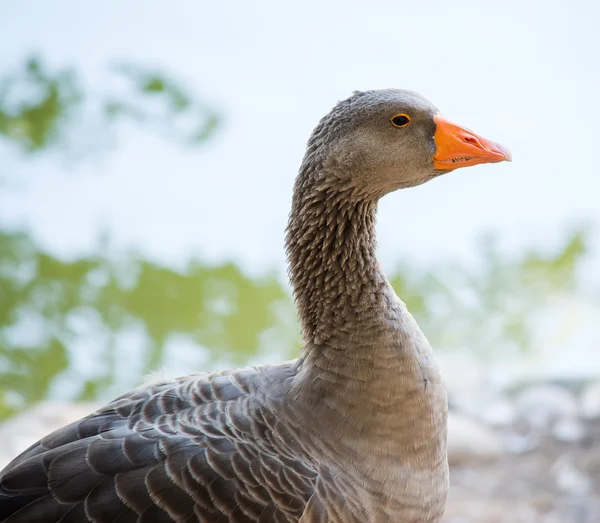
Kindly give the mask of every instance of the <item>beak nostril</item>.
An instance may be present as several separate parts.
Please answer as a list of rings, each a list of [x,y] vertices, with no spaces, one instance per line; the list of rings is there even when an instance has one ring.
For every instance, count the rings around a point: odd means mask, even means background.
[[[465,142],[472,144],[476,144],[479,142],[474,138],[469,136],[465,136],[464,139]]]

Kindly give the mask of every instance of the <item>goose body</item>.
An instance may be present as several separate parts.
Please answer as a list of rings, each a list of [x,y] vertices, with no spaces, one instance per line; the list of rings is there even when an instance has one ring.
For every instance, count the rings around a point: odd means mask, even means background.
[[[286,241],[293,289],[305,339],[300,358],[291,362],[206,374],[196,374],[135,389],[92,414],[41,439],[0,472],[0,521],[4,523],[99,522],[259,522],[348,523],[355,522],[438,523],[443,513],[447,493],[446,428],[447,405],[445,389],[429,343],[384,276],[375,256],[375,221],[378,198],[393,190],[417,185],[457,167],[509,159],[508,151],[444,120],[428,101],[411,91],[387,90],[357,93],[335,106],[313,132],[296,182]]]

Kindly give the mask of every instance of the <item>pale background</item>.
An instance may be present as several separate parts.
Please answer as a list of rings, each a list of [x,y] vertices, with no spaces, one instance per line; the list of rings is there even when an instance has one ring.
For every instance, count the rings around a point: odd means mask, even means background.
[[[311,128],[334,103],[357,89],[396,87],[415,89],[429,97],[448,117],[512,149],[514,160],[512,166],[484,166],[456,173],[412,191],[387,197],[382,204],[379,232],[382,258],[387,265],[404,256],[425,260],[440,256],[468,257],[475,238],[483,231],[498,231],[507,250],[533,243],[551,247],[565,227],[581,222],[600,223],[600,169],[595,158],[598,138],[600,71],[598,64],[600,3],[592,1],[406,2],[306,1],[286,4],[278,1],[181,2],[105,2],[95,4],[61,1],[4,3],[0,7],[0,67],[9,67],[29,52],[41,50],[55,64],[72,63],[84,70],[93,83],[103,84],[102,67],[121,57],[156,64],[175,72],[225,113],[225,128],[202,154],[188,154],[148,136],[135,135],[124,150],[66,179],[59,167],[41,162],[22,166],[4,152],[1,169],[15,176],[35,178],[25,191],[5,193],[0,201],[2,214],[16,224],[28,224],[49,247],[64,252],[87,248],[101,227],[109,230],[120,243],[137,245],[162,259],[176,261],[193,251],[217,258],[233,258],[257,270],[284,264],[282,243],[293,181]]]

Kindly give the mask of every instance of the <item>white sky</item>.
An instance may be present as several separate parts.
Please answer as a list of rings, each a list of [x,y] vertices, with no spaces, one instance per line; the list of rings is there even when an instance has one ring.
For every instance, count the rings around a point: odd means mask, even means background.
[[[124,59],[159,66],[169,71],[223,111],[227,119],[217,140],[198,152],[189,152],[144,133],[128,133],[117,150],[98,163],[85,163],[72,172],[48,158],[24,163],[5,147],[0,150],[0,173],[27,183],[21,188],[4,188],[0,200],[0,219],[31,228],[46,245],[63,254],[93,245],[101,228],[108,229],[120,245],[134,245],[161,259],[177,262],[195,252],[211,259],[233,258],[256,270],[284,266],[283,237],[293,182],[308,135],[319,118],[337,101],[357,89],[396,87],[416,89],[431,99],[448,117],[512,149],[514,162],[460,170],[422,187],[387,197],[382,204],[378,230],[382,257],[388,267],[403,258],[426,260],[467,257],[479,233],[496,230],[508,249],[527,245],[552,247],[575,222],[600,223],[600,168],[598,163],[600,70],[600,1],[436,1],[421,2],[307,1],[297,2],[232,0],[220,2],[107,1],[92,3],[70,0],[1,2],[0,7],[0,72],[16,68],[29,53],[41,52],[51,66],[80,66],[93,89],[101,89],[107,65]],[[597,227],[593,240],[599,245]]]

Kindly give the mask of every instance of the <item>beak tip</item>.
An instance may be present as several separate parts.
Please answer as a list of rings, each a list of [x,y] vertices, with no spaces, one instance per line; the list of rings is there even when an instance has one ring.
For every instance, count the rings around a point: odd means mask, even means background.
[[[451,122],[440,115],[434,117],[436,127],[434,138],[436,152],[433,157],[435,167],[439,170],[450,170],[485,163],[495,163],[505,161],[512,162],[512,154],[507,148],[500,144],[477,135],[473,132]]]
[[[512,153],[506,148],[502,146],[499,147],[499,148],[501,152],[504,156],[504,160],[508,162],[512,162]]]

